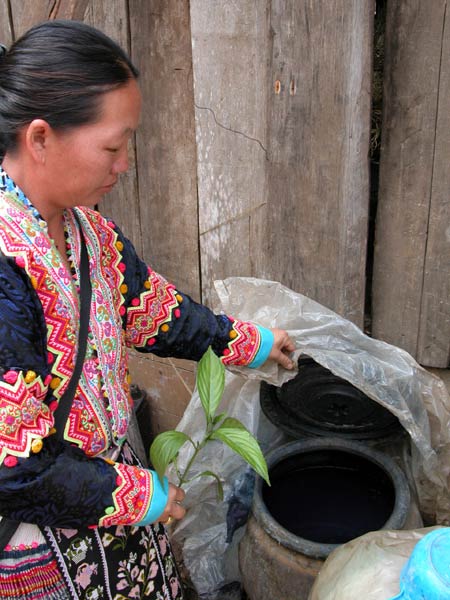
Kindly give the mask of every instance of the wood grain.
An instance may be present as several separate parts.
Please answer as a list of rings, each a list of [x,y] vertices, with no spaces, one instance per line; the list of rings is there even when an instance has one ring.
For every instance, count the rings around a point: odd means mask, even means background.
[[[114,218],[146,261],[191,296],[212,305],[214,279],[237,275],[277,280],[337,311],[361,326],[363,322],[369,189],[368,178],[373,1],[337,0],[330,2],[283,0],[256,2],[133,0],[0,0],[0,42],[8,44],[37,22],[55,18],[80,19],[100,28],[126,48],[142,73],[143,121],[129,152],[129,171],[99,208],[107,216]],[[449,211],[450,101],[449,20],[446,0],[425,4],[419,0],[388,2],[385,48],[381,170],[373,272],[373,335],[406,349],[424,365],[445,368],[450,364],[450,246]]]
[[[231,4],[217,0],[191,0],[190,5],[192,36],[198,172],[198,189],[202,284],[202,298],[205,303],[212,304],[214,280],[237,275],[241,276],[262,275],[254,268],[261,254],[262,241],[253,225],[255,214],[265,205],[266,119],[267,36],[267,3],[247,0]]]
[[[13,32],[11,29],[11,25],[9,15],[9,0],[0,0],[0,43],[8,47],[10,46],[14,38]]]
[[[420,318],[418,353],[418,360],[421,364],[444,368],[450,365],[450,194],[450,171],[449,167],[450,147],[450,61],[450,14],[447,6],[443,30],[442,45],[442,59],[440,65],[436,129],[427,242],[425,258],[423,289]]]
[[[363,325],[369,192],[368,161],[370,106],[371,38],[374,3],[355,0],[321,3],[312,1],[276,0],[271,3],[270,23],[272,48],[270,68],[271,89],[268,106],[267,233],[267,254],[272,278],[318,301],[359,325]]]
[[[419,331],[422,322],[421,343],[423,347],[430,345],[429,337],[446,323],[444,330],[448,332],[448,314],[444,315],[448,307],[448,261],[444,269],[439,253],[448,242],[445,242],[445,226],[441,221],[448,192],[448,174],[444,173],[443,164],[448,171],[448,132],[439,133],[439,149],[436,145],[436,128],[442,49],[442,36],[446,2],[439,0],[427,6],[418,1],[400,1],[388,4],[386,32],[384,102],[380,172],[380,186],[376,230],[373,291],[373,336],[404,348],[415,357],[419,357]],[[443,125],[448,118],[444,113],[448,108],[448,73],[447,69],[447,106],[441,103],[440,118]],[[448,364],[448,338],[447,347],[439,362]],[[430,286],[431,294],[425,289],[424,284]],[[447,272],[447,282],[441,281]],[[422,305],[425,312],[421,318]]]
[[[200,290],[196,164],[190,23],[188,2],[176,2],[134,0],[130,5],[131,54],[141,72],[141,82],[144,104],[141,124],[137,134],[137,160],[141,226],[144,258],[159,272],[169,279],[182,290],[199,300]]]
[[[16,38],[20,36],[32,26],[42,21],[53,19],[70,19],[83,20],[84,14],[90,0],[10,0]]]

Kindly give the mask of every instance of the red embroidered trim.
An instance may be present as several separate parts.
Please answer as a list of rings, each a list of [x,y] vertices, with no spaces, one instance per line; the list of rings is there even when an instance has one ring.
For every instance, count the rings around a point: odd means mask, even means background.
[[[4,381],[0,381],[0,441],[2,447],[0,453],[0,465],[8,454],[16,456],[29,456],[31,445],[34,439],[47,436],[53,424],[53,416],[48,406],[43,403],[46,391],[46,387],[39,377],[29,384],[25,381],[23,372],[19,372],[15,382],[10,384]]]
[[[89,240],[90,260],[101,280],[101,286],[97,280],[93,280],[93,298],[91,310],[95,312],[95,318],[91,319],[90,328],[99,351],[97,360],[101,362],[101,371],[96,364],[89,373],[87,361],[84,366],[77,394],[69,419],[66,437],[80,446],[91,456],[102,451],[108,442],[109,428],[113,429],[111,434],[120,440],[126,433],[130,413],[127,374],[127,360],[121,341],[123,335],[121,322],[115,310],[125,301],[119,290],[123,280],[120,246],[116,233],[97,212],[84,209],[82,216]],[[60,294],[59,284],[60,274],[56,272],[55,261],[51,259],[51,247],[45,237],[27,221],[27,215],[11,206],[0,229],[0,247],[5,254],[13,257],[28,274],[41,302],[47,324],[49,361],[53,378],[51,387],[55,398],[55,406],[68,385],[74,366],[76,335],[73,325],[76,321],[77,305],[71,292],[67,292],[64,297]],[[29,228],[32,236],[39,240],[34,253],[28,244],[21,240],[25,226]],[[104,395],[108,400],[112,412],[104,415],[104,403],[99,393]],[[73,235],[73,253],[77,256],[76,235]],[[73,219],[67,226],[73,227]],[[92,347],[92,339],[87,343]],[[40,253],[39,248],[46,250]]]
[[[261,336],[257,327],[249,322],[244,322],[236,320],[232,320],[233,325],[229,335],[231,339],[221,358],[224,365],[248,365],[255,357],[259,349],[261,341]]]
[[[108,439],[105,427],[96,411],[96,407],[85,393],[85,388],[80,386],[76,397],[73,401],[66,426],[66,437],[83,449],[88,456],[94,456],[101,453],[107,447]],[[92,387],[99,382],[93,377],[92,383],[88,382]]]
[[[44,265],[40,265],[31,254],[29,248],[21,241],[15,240],[6,229],[0,229],[0,236],[7,255],[15,257],[16,262],[22,266],[28,274],[41,302],[47,323],[48,338],[47,342],[48,348],[53,354],[52,374],[60,379],[59,383],[54,389],[54,394],[58,398],[63,394],[72,374],[74,365],[74,347],[73,340],[75,336],[73,329],[70,323],[70,315],[60,298],[48,272]],[[14,234],[19,235],[16,223],[9,224],[14,230]]]
[[[31,277],[35,277],[35,286],[44,311],[48,332],[47,347],[54,355],[54,361],[52,365],[52,374],[61,378],[61,384],[53,391],[58,398],[63,394],[69,382],[73,371],[74,363],[74,343],[73,345],[74,334],[73,329],[70,323],[70,316],[49,277],[49,272],[34,261],[30,266]]]
[[[149,269],[149,276],[147,282],[149,289],[133,300],[127,311],[127,331],[126,338],[127,344],[138,347],[142,347],[154,344],[154,338],[158,333],[159,329],[162,325],[171,321],[173,312],[179,305],[176,289],[161,276]]]
[[[56,561],[52,556],[52,552],[48,551],[43,554],[38,553],[30,557],[26,557],[18,561],[13,559],[11,566],[5,561],[0,567],[0,598],[31,598],[35,599],[39,598],[60,597],[65,597],[66,588],[63,577]],[[6,553],[5,558],[9,558]]]
[[[114,512],[103,517],[99,520],[99,525],[103,527],[109,527],[113,525],[130,525],[141,522],[147,514],[153,496],[152,477],[150,471],[137,467],[119,463],[115,463],[114,467],[118,474],[118,486],[113,494]]]

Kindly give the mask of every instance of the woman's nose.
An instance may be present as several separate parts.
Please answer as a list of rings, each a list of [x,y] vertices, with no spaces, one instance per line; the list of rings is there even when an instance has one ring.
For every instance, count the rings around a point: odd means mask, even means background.
[[[128,148],[126,147],[120,154],[117,158],[115,162],[113,163],[112,170],[114,174],[119,174],[127,171],[129,166],[128,152]]]

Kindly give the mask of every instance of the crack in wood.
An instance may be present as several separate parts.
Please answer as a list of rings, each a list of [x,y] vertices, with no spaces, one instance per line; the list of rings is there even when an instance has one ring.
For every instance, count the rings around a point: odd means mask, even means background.
[[[258,139],[248,135],[241,131],[228,127],[223,124],[219,122],[213,109],[209,107],[200,106],[194,102],[195,107],[200,110],[210,111],[213,116],[215,123],[221,128],[236,134],[240,135],[249,140],[257,143],[265,153],[267,160],[267,150],[262,143]]]

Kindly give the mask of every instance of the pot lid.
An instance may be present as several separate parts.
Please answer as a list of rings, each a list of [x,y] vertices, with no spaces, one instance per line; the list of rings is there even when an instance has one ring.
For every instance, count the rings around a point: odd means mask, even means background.
[[[262,381],[260,391],[260,401],[263,412],[272,423],[295,438],[306,435],[343,437],[353,439],[371,439],[387,437],[404,430],[396,417],[387,409],[370,398],[349,382],[339,377],[309,357],[302,356],[298,361],[299,371],[295,377],[280,387],[274,386]]]

